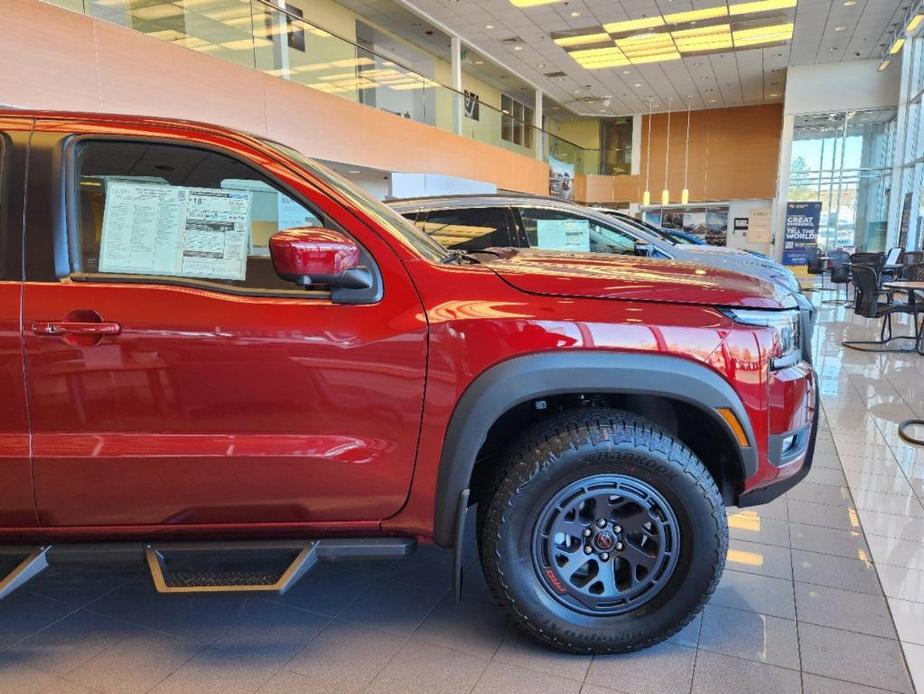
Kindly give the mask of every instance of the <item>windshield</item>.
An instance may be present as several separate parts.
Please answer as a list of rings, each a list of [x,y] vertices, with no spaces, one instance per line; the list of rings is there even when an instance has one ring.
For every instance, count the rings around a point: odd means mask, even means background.
[[[383,227],[402,242],[427,260],[438,262],[447,255],[447,250],[428,235],[420,231],[407,220],[348,180],[289,147],[271,140],[260,138],[262,142],[287,158],[293,161],[313,176],[320,179],[336,189],[356,205],[361,207]]]
[[[655,236],[660,239],[673,245],[678,245],[678,240],[666,232],[655,226],[628,216],[620,215],[613,215],[618,219],[637,228]]]

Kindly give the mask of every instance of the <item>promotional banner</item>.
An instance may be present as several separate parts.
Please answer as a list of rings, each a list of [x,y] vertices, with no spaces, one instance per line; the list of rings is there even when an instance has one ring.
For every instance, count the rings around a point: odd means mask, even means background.
[[[817,245],[817,238],[819,229],[821,210],[821,202],[789,202],[787,206],[784,229],[784,243],[782,261],[784,265],[802,265],[806,263],[806,248]]]
[[[564,200],[573,200],[574,196],[574,192],[573,188],[575,173],[575,168],[574,164],[566,163],[559,160],[552,156],[549,157],[550,173],[550,195]]]

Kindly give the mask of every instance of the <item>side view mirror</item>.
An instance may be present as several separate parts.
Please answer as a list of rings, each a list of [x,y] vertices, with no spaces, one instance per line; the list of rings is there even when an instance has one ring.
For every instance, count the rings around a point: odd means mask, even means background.
[[[640,240],[635,240],[635,251],[636,255],[641,256],[650,256],[653,250],[653,246],[649,242]]]
[[[315,227],[305,227],[284,230],[273,234],[269,241],[270,254],[277,274],[282,278],[307,288],[318,284],[327,285],[333,288],[364,289],[372,286],[372,276],[368,269],[359,265],[361,253],[359,246],[344,234],[333,230]]]

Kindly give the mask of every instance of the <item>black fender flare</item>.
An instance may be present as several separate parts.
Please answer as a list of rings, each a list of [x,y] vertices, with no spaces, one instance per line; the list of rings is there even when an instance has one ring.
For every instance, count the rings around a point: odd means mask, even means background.
[[[719,424],[735,444],[743,480],[754,474],[758,465],[756,441],[749,417],[738,395],[727,381],[709,367],[691,360],[668,355],[612,352],[584,352],[576,353],[557,352],[516,357],[491,367],[474,379],[460,398],[450,419],[442,449],[435,501],[434,540],[438,545],[450,547],[454,544],[454,526],[461,492],[469,486],[477,455],[494,423],[511,408],[525,402],[568,393],[605,393],[655,395],[682,401],[696,407]],[[728,408],[736,415],[750,443],[749,447],[740,447],[733,432],[716,408]]]

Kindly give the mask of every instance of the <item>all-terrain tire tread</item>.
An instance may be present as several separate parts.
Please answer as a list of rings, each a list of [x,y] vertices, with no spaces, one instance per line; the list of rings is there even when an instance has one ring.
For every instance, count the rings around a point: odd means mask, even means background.
[[[479,504],[479,533],[481,561],[487,584],[513,623],[527,635],[559,650],[575,653],[618,653],[638,650],[652,646],[673,636],[687,626],[702,609],[715,590],[721,577],[728,546],[727,520],[720,492],[713,477],[693,452],[679,440],[642,417],[620,410],[604,408],[581,408],[550,417],[527,431],[508,452],[506,465],[500,467]],[[498,563],[501,531],[506,521],[506,513],[521,488],[548,466],[552,464],[569,448],[593,447],[618,445],[623,442],[660,452],[679,467],[698,488],[710,505],[716,533],[715,571],[710,583],[693,609],[670,630],[629,646],[619,645],[590,647],[563,640],[535,625],[519,610]]]

